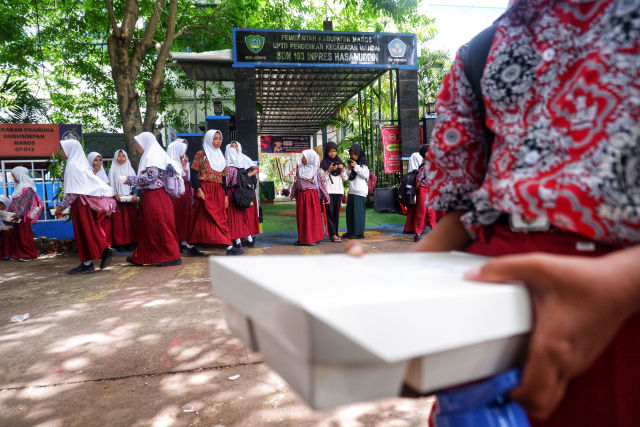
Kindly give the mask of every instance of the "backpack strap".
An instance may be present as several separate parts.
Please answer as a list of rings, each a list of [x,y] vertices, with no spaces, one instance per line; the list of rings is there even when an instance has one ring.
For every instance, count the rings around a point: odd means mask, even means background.
[[[495,135],[486,125],[486,108],[483,97],[481,87],[481,80],[492,43],[499,23],[497,22],[485,29],[471,39],[463,53],[462,60],[465,74],[471,85],[478,105],[481,121],[485,137],[485,166],[487,166],[491,155],[492,145]]]

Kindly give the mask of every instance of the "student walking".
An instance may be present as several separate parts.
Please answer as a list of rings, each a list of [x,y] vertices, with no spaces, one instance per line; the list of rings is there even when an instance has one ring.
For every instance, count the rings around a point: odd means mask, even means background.
[[[178,138],[167,147],[167,153],[172,160],[181,164],[184,170],[182,177],[183,177],[185,188],[185,193],[177,199],[172,199],[174,220],[181,253],[191,256],[204,256],[194,245],[188,243],[188,238],[192,223],[194,198],[193,191],[193,187],[190,181],[190,173],[189,160],[186,154],[188,143],[185,139]]]
[[[368,168],[369,164],[363,151],[359,144],[353,144],[349,149],[350,158],[348,162],[348,178],[350,182],[349,187],[346,215],[347,233],[342,235],[343,238],[358,239],[364,239],[364,235],[366,214],[365,207],[365,201],[368,194],[368,186],[367,182],[370,172]]]
[[[297,246],[315,246],[320,241],[324,239],[324,230],[322,220],[322,215],[321,200],[325,203],[330,203],[330,198],[319,167],[319,158],[316,152],[312,150],[306,150],[302,152],[302,163],[297,166],[296,177],[291,192],[291,200],[296,200],[296,214],[298,238],[293,244]]]
[[[138,196],[132,193],[132,187],[121,182],[120,176],[135,176],[136,173],[132,166],[125,150],[117,150],[114,155],[114,159],[111,165],[108,176],[110,185],[115,192],[114,198],[116,199],[118,208],[111,216],[111,241],[115,249],[120,252],[130,251],[134,251],[138,242]],[[128,202],[123,201],[122,198],[131,198]]]
[[[154,264],[159,267],[173,266],[181,264],[179,245],[175,227],[172,206],[172,198],[167,191],[174,187],[168,184],[171,172],[176,173],[178,180],[183,169],[182,165],[172,160],[160,146],[152,132],[143,132],[135,137],[138,152],[142,154],[139,165],[138,175],[125,177],[124,183],[130,186],[135,186],[142,191],[139,225],[139,239],[138,246],[133,254],[127,258],[127,262],[137,265]]]
[[[245,172],[243,160],[239,152],[238,143],[234,141],[226,147],[225,157],[228,174],[226,180],[228,192],[228,203],[227,214],[230,238],[233,242],[233,245],[237,248],[241,247],[241,242],[243,238],[248,239],[251,235],[251,229],[249,217],[250,212],[250,208],[246,208],[237,206],[232,197],[238,189],[239,181],[239,174]]]
[[[36,223],[43,209],[43,204],[36,192],[35,184],[33,180],[29,175],[28,169],[21,167],[14,167],[11,172],[15,183],[13,195],[11,200],[5,210],[8,212],[12,212],[21,220],[18,224],[13,224],[11,229],[5,231],[0,239],[0,255],[4,261],[13,260],[17,260],[25,262],[37,259],[37,251],[35,245],[31,226]]]
[[[407,206],[407,215],[404,232],[414,234],[414,242],[419,242],[428,223],[431,227],[435,226],[435,219],[427,208],[426,203],[428,188],[424,172],[423,157],[418,153],[413,153],[410,158],[409,162],[408,173],[417,171],[416,179],[414,183],[416,194],[416,203],[412,206]],[[431,224],[430,220],[433,220],[433,224]]]
[[[188,240],[190,244],[215,245],[225,245],[228,255],[238,255],[245,253],[243,249],[234,246],[231,241],[228,225],[227,210],[229,201],[226,186],[226,180],[228,173],[224,156],[220,148],[222,144],[222,133],[217,130],[209,130],[205,135],[202,151],[197,152],[191,165],[191,181],[196,193],[193,221]]]
[[[344,187],[343,182],[348,180],[345,165],[337,154],[337,143],[330,141],[325,145],[324,155],[320,165],[323,172],[323,176],[331,202],[326,207],[326,214],[327,232],[332,242],[342,242],[342,240],[338,235],[339,218],[344,192]]]
[[[255,246],[255,236],[260,233],[259,216],[259,212],[257,196],[255,194],[255,190],[258,185],[258,178],[252,178],[259,173],[259,169],[249,157],[243,154],[242,150],[242,146],[240,142],[234,141],[233,140],[232,145],[235,143],[238,149],[238,154],[242,157],[243,167],[247,172],[249,177],[251,178],[256,188],[254,188],[254,201],[252,206],[248,208],[248,215],[250,234],[242,244],[245,246],[251,247]]]
[[[94,273],[93,259],[101,259],[100,269],[104,269],[109,266],[117,250],[110,247],[106,234],[98,219],[98,213],[113,213],[117,208],[116,200],[112,198],[115,193],[113,189],[96,175],[88,163],[81,144],[76,140],[62,140],[61,144],[62,150],[62,158],[66,160],[64,179],[64,200],[56,208],[59,215],[68,207],[70,207],[75,240],[77,249],[81,264],[68,272],[72,275]]]
[[[87,155],[87,160],[89,165],[92,169],[95,175],[105,183],[110,184],[110,182],[103,165],[103,158],[98,152],[92,152]],[[98,213],[98,220],[100,223],[106,234],[109,245],[112,246],[112,239],[111,218],[104,213]]]

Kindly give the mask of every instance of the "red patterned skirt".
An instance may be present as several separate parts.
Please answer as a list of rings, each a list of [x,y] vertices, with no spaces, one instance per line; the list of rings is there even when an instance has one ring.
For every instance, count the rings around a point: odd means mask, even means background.
[[[0,257],[4,257],[8,255],[15,259],[23,258],[32,259],[37,259],[38,256],[34,241],[33,232],[31,226],[28,222],[22,221],[21,223],[15,224],[11,230],[4,231],[0,240]]]
[[[98,218],[98,213],[83,203],[80,197],[71,205],[71,214],[77,250],[81,261],[83,262],[100,259],[104,251],[109,245],[105,232]]]
[[[563,401],[549,420],[543,422],[530,419],[532,427],[566,427],[570,426],[591,427],[631,427],[640,426],[640,362],[640,315],[636,315],[629,320],[606,350],[588,371],[572,380]],[[569,233],[544,233],[540,232],[522,233],[512,232],[507,225],[481,228],[479,238],[467,248],[467,252],[481,255],[494,256],[539,252],[577,256],[600,256],[615,250],[612,246],[596,243],[596,250],[591,252],[576,251],[576,243],[589,240],[578,235]]]
[[[296,214],[298,237],[298,243],[305,244],[315,243],[324,239],[323,219],[317,189],[307,190],[299,191],[296,196]]]
[[[229,189],[228,197],[229,201],[227,211],[228,225],[230,238],[233,240],[240,238],[245,238],[252,234],[250,225],[249,216],[253,208],[239,208],[234,202],[232,197],[235,192],[237,187]]]
[[[174,219],[176,230],[179,242],[187,241],[191,227],[191,223],[193,214],[192,197],[192,187],[190,181],[185,181],[185,194],[178,199],[172,199]]]
[[[196,197],[195,202],[191,228],[188,240],[189,244],[218,245],[231,246],[231,240],[227,220],[227,213],[224,200],[225,196],[222,184],[204,181],[200,181],[201,188],[205,195],[205,200]]]
[[[111,219],[111,227],[112,245],[126,245],[138,242],[138,214],[137,203],[129,202],[117,202],[118,211],[112,214]]]
[[[131,257],[134,262],[140,264],[153,264],[171,261],[180,258],[179,246],[174,223],[173,213],[171,209],[171,198],[163,187],[156,189],[145,189],[141,199],[138,247]]]

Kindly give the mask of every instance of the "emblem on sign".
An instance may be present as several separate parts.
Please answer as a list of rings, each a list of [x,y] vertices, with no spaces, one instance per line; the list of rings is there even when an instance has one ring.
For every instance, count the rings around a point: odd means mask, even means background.
[[[392,57],[403,57],[406,51],[406,44],[402,41],[400,39],[396,38],[390,42],[388,46],[389,50],[390,53]]]
[[[261,36],[253,35],[252,36],[246,37],[245,36],[245,41],[247,45],[247,46],[252,52],[257,53],[263,48],[265,38]]]

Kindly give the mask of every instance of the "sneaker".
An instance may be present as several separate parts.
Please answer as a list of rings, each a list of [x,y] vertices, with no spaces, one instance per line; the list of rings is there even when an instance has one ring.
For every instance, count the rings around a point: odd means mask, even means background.
[[[297,239],[294,243],[295,246],[316,246],[320,243],[316,242],[308,244],[302,244]]]
[[[94,267],[92,262],[90,265],[86,265],[82,262],[79,266],[69,271],[69,274],[72,275],[87,274],[94,273],[95,271]]]
[[[250,242],[247,240],[246,239],[241,242],[242,246],[250,247],[254,247],[256,243],[256,241],[255,236],[251,242]]]
[[[35,260],[33,259],[22,257],[23,258],[19,258],[18,261],[23,262],[30,262]]]
[[[116,253],[116,249],[109,247],[107,247],[103,253],[102,256],[101,260],[100,269],[103,270],[110,265]]]
[[[189,248],[185,246],[186,251],[184,252],[180,251],[192,257],[201,257],[205,255],[201,252],[194,246],[191,248]]]
[[[11,256],[9,255],[7,255],[3,257],[2,260],[5,261],[9,261],[11,260]]]
[[[132,260],[132,256],[127,256],[126,259],[127,262],[134,265],[139,266],[143,266],[143,264],[141,264],[137,263]]]
[[[227,250],[226,255],[228,256],[232,256],[244,254],[244,250],[240,247],[236,247],[235,244],[232,248]]]
[[[351,236],[347,233],[343,233],[341,237],[344,238],[351,238]]]
[[[189,254],[188,250],[189,248],[185,245],[180,244],[180,251],[178,251],[182,254]]]
[[[157,267],[165,267],[177,265],[181,265],[182,263],[181,258],[180,258],[170,261],[159,263],[156,264]]]
[[[359,235],[354,235],[349,238],[353,239],[364,239],[365,237],[364,233]]]
[[[414,236],[414,242],[419,242],[421,240],[422,236],[418,234],[417,234],[415,235]]]

